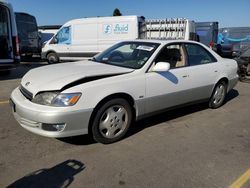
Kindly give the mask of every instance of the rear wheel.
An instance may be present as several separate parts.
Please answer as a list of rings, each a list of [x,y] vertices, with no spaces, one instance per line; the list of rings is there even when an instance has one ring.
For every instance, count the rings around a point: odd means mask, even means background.
[[[222,81],[218,83],[217,84],[215,87],[209,102],[209,107],[214,109],[218,108],[223,105],[227,91],[227,85],[225,81]]]
[[[47,56],[47,60],[49,64],[52,64],[60,62],[59,61],[59,59],[56,53],[49,53]]]
[[[113,99],[109,101],[100,107],[97,112],[94,118],[92,126],[92,130],[93,138],[98,142],[105,144],[107,144],[115,142],[119,140],[125,135],[129,128],[131,124],[132,120],[132,112],[130,104],[124,99],[120,98],[116,98],[118,99]]]

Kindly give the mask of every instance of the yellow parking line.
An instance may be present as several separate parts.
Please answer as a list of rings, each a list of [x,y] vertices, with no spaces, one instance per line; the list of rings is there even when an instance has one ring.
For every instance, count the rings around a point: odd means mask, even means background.
[[[248,170],[242,175],[232,184],[228,187],[231,188],[238,188],[242,187],[246,182],[247,184],[247,181],[250,181],[250,169]]]
[[[6,104],[10,102],[7,100],[5,101],[0,101],[0,106],[2,104]]]

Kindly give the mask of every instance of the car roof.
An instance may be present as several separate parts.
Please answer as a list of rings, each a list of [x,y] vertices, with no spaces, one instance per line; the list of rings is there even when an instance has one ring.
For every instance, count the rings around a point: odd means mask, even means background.
[[[137,39],[133,41],[142,42],[147,42],[158,43],[163,45],[171,43],[179,43],[177,42],[186,43],[191,43],[200,44],[199,42],[188,40],[168,40],[164,39],[166,40],[162,39],[163,40],[157,39]]]

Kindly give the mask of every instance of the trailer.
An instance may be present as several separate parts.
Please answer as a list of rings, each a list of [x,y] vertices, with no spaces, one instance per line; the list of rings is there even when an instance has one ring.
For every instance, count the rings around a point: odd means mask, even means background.
[[[149,39],[157,39],[176,40],[180,39],[187,40],[197,40],[195,29],[195,22],[184,18],[167,18],[165,19],[152,19],[146,20],[146,38]]]

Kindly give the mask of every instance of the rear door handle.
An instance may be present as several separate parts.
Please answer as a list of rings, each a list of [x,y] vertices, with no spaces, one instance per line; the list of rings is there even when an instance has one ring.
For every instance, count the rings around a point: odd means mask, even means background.
[[[189,75],[184,75],[181,77],[185,78],[189,77]]]

